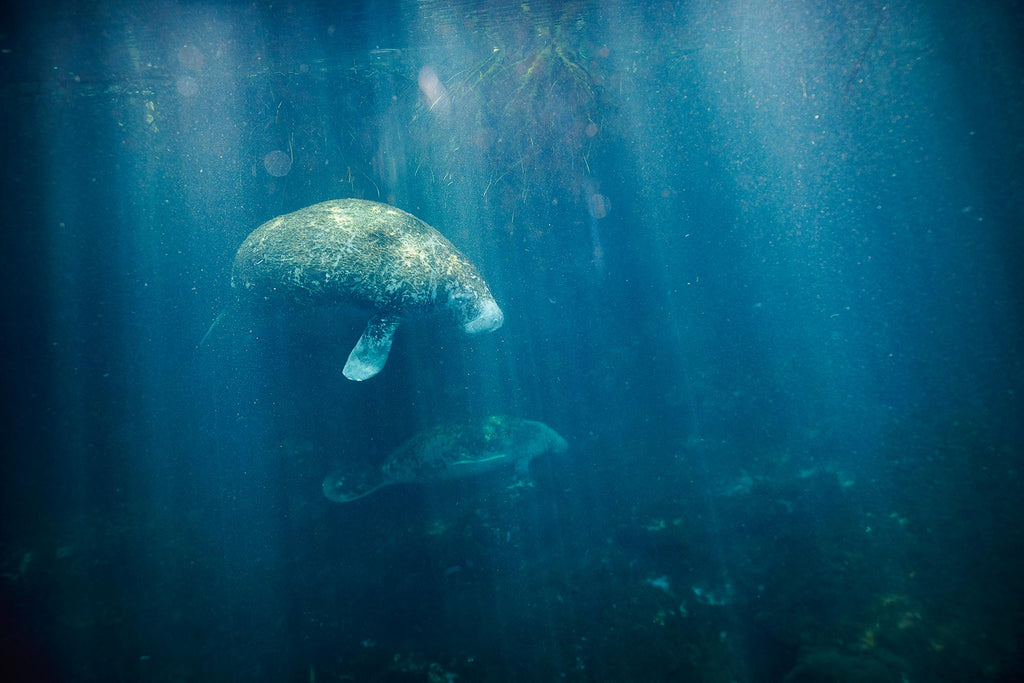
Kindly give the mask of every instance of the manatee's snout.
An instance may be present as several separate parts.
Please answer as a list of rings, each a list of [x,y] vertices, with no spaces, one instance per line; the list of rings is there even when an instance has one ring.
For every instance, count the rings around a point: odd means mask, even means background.
[[[502,311],[493,299],[484,300],[480,305],[480,311],[477,316],[465,324],[464,328],[467,333],[471,334],[475,334],[494,331],[502,326],[504,317]]]
[[[560,435],[556,431],[554,434],[553,450],[557,453],[563,453],[567,451],[569,446],[567,441]]]

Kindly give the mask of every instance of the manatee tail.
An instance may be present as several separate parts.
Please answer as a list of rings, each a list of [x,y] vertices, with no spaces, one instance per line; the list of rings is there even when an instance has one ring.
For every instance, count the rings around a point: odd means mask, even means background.
[[[332,474],[325,477],[322,484],[323,493],[326,498],[337,503],[347,503],[367,496],[390,483],[381,480],[378,472],[374,471],[350,476],[342,474]]]
[[[230,306],[224,308],[215,319],[210,326],[205,334],[199,342],[196,348],[201,348],[204,346],[214,330],[227,313],[230,307]]]

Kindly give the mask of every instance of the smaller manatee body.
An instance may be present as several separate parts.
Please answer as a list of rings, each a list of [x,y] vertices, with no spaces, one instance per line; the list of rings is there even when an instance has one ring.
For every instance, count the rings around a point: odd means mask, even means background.
[[[323,495],[335,502],[348,502],[364,497],[385,486],[404,483],[427,483],[468,477],[507,467],[525,471],[533,458],[548,453],[560,453],[567,450],[568,444],[559,434],[544,423],[505,416],[491,416],[475,422],[442,425],[420,432],[397,448],[377,470],[346,471],[340,469],[323,480]]]
[[[425,315],[435,311],[446,311],[471,334],[493,331],[501,326],[504,318],[487,285],[472,263],[435,229],[409,213],[389,205],[358,199],[326,201],[267,221],[252,232],[238,249],[233,265],[232,285],[241,296],[256,299],[345,306],[366,311],[371,316],[363,333],[349,356],[342,374],[353,380],[365,380],[379,373],[387,359],[397,327],[403,318]]]

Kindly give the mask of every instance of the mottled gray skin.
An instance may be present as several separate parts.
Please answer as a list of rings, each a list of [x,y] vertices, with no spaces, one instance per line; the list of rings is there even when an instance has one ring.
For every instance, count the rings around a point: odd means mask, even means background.
[[[326,498],[336,502],[349,502],[366,496],[384,486],[403,483],[427,483],[473,476],[501,468],[514,466],[524,472],[533,458],[546,453],[560,453],[567,450],[567,442],[556,432],[544,423],[503,416],[491,416],[476,422],[442,425],[419,433],[398,447],[377,471],[338,471],[324,478],[323,489]]]
[[[233,266],[232,286],[248,296],[325,304],[342,304],[373,312],[366,329],[350,356],[343,373],[350,379],[361,380],[374,376],[385,364],[396,327],[402,318],[424,315],[441,308],[449,310],[469,334],[495,330],[503,323],[503,315],[479,272],[443,235],[413,215],[386,204],[356,199],[344,199],[320,203],[270,220],[251,233],[238,250]]]

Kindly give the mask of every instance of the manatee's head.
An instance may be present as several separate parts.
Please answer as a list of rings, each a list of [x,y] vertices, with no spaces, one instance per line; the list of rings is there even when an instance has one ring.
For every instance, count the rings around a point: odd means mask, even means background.
[[[481,277],[467,268],[467,276],[460,281],[454,282],[448,291],[448,299],[447,304],[457,319],[463,323],[465,331],[470,334],[476,334],[494,331],[502,326],[504,319],[503,313]]]
[[[485,421],[483,432],[485,441],[492,442],[495,449],[515,454],[518,459],[527,460],[548,453],[564,453],[568,448],[568,444],[564,438],[549,426],[541,422],[501,416],[492,416]]]
[[[568,443],[560,434],[550,427],[542,422],[530,421],[525,421],[529,428],[532,440],[533,448],[538,452],[535,454],[550,453],[563,453],[568,450]]]
[[[478,302],[476,309],[476,316],[464,324],[464,328],[467,333],[471,334],[475,334],[494,331],[502,326],[504,317],[503,313],[493,298],[489,298]]]
[[[363,471],[347,470],[345,471],[337,471],[325,477],[322,486],[325,497],[334,502],[343,503],[354,501],[367,495],[384,485],[379,470],[369,470]]]

